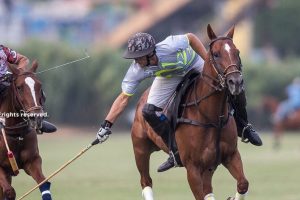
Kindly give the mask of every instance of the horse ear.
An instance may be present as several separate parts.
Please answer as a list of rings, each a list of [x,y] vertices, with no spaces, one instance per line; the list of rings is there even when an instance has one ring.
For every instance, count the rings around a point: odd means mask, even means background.
[[[32,66],[29,71],[32,72],[34,72],[35,73],[38,67],[38,63],[37,60],[34,60],[32,64]]]
[[[207,27],[207,32],[208,36],[210,39],[211,40],[218,38],[217,37],[213,30],[212,29],[211,25],[209,23]]]
[[[20,74],[20,70],[15,66],[11,64],[8,64],[8,66],[10,70],[13,74],[18,75]]]
[[[232,40],[234,33],[235,25],[233,25],[230,29],[227,35],[227,37],[231,38]]]

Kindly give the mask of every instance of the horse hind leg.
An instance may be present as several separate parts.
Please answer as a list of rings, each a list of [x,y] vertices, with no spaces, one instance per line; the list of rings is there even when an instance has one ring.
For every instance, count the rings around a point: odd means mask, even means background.
[[[149,166],[150,156],[152,152],[153,143],[148,138],[146,134],[144,134],[142,128],[134,128],[133,126],[132,133],[132,139],[135,158],[137,168],[140,174],[140,183],[143,190],[142,191],[142,195],[144,199],[145,200],[153,200],[152,181],[152,180],[149,173]]]
[[[11,185],[12,178],[11,177],[11,176],[6,175],[3,169],[1,167],[0,169],[0,187],[1,191],[0,192],[0,200],[15,200],[16,198],[16,193],[14,189]]]
[[[229,200],[245,200],[248,189],[249,183],[244,174],[243,170],[243,166],[239,151],[237,149],[223,164],[229,171],[234,178],[236,179],[237,183],[237,192],[234,198],[231,197],[227,199]]]
[[[14,189],[15,188],[11,188],[13,187],[6,189],[2,189],[4,188],[0,187],[0,200],[15,200],[16,198],[16,193]]]

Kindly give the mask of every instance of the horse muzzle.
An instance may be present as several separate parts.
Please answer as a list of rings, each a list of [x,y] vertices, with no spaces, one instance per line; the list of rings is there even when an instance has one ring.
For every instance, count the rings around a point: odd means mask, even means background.
[[[41,128],[42,126],[42,122],[44,118],[44,113],[42,112],[38,113],[28,113],[29,124],[31,128],[37,130]]]
[[[232,95],[239,95],[244,89],[244,83],[243,76],[240,74],[234,73],[236,74],[232,74],[227,77],[226,82],[227,85],[229,90]]]

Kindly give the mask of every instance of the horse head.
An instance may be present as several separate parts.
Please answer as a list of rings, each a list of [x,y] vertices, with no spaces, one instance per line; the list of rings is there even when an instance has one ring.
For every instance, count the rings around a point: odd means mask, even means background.
[[[216,35],[209,24],[208,24],[207,28],[207,32],[209,37],[211,41],[209,45],[208,59],[208,63],[211,64],[213,77],[216,78],[220,89],[227,87],[232,95],[237,95],[241,93],[244,89],[243,85],[244,81],[241,72],[241,62],[239,54],[239,50],[236,47],[233,42],[234,26],[229,30],[227,36],[217,37]]]
[[[14,110],[19,113],[22,118],[26,121],[28,121],[31,128],[38,129],[41,127],[41,123],[44,116],[43,106],[45,99],[42,89],[42,84],[38,79],[35,73],[38,67],[38,64],[35,60],[30,68],[31,69],[26,70],[20,69],[10,66],[10,69],[13,75],[13,79],[11,85],[11,91],[13,103]]]

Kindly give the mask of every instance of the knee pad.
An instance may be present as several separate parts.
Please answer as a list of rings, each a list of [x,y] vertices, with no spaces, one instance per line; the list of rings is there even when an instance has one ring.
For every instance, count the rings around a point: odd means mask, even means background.
[[[162,109],[153,105],[154,104],[145,104],[145,105],[143,108],[142,113],[144,118],[147,122],[157,134],[163,136],[167,138],[169,134],[170,129],[170,125],[168,121],[166,116],[162,113]]]
[[[166,120],[166,117],[162,112],[163,109],[156,106],[152,104],[147,104],[149,103],[145,104],[142,110],[142,112],[143,116],[148,123],[155,122],[159,121],[157,120],[162,121]]]

